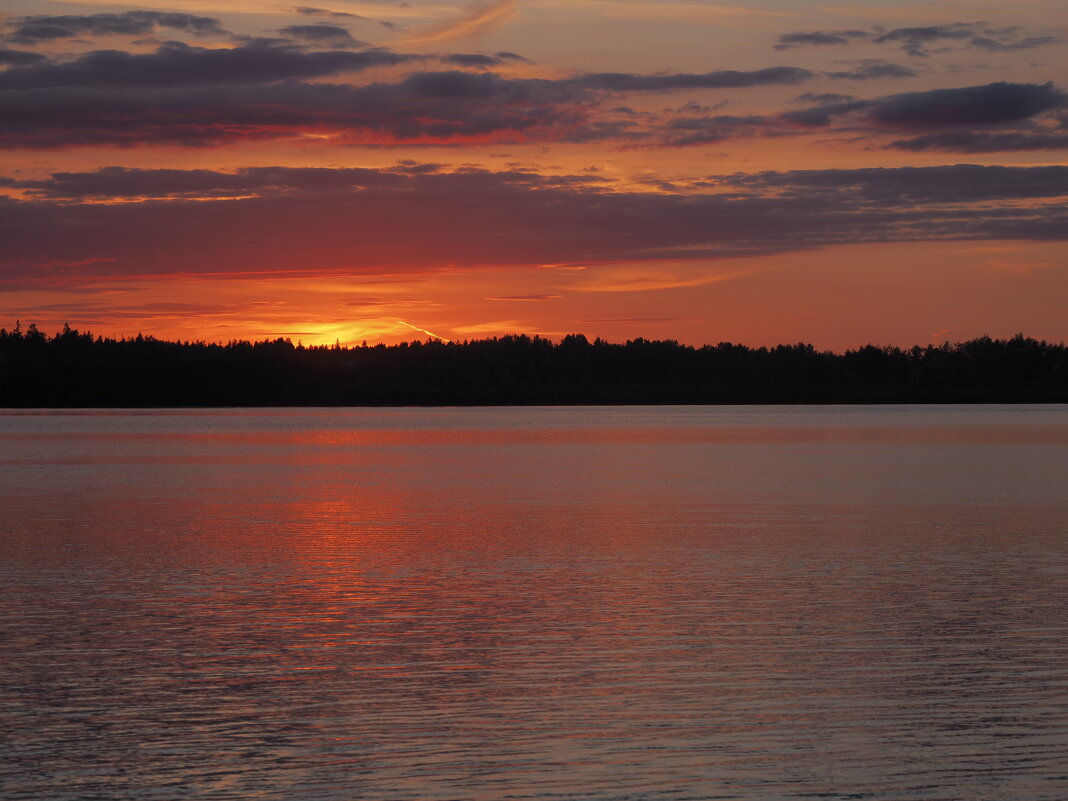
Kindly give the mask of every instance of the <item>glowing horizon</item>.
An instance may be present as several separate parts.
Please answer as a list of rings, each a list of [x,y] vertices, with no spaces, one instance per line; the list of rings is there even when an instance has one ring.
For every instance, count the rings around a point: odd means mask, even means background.
[[[1068,68],[1067,15],[1042,0],[1001,7],[976,0],[936,9],[790,0],[775,5],[536,0],[410,7],[364,2],[274,10],[242,2],[105,4],[17,0],[0,23],[0,204],[0,325],[35,322],[46,332],[69,325],[103,335],[222,341],[283,336],[310,344],[396,342],[422,335],[451,340],[520,333],[558,338],[571,332],[618,341],[639,336],[702,344],[730,340],[756,345],[803,341],[835,350],[872,343],[906,345],[1018,333],[1059,342],[1068,338],[1059,300],[1068,293]]]

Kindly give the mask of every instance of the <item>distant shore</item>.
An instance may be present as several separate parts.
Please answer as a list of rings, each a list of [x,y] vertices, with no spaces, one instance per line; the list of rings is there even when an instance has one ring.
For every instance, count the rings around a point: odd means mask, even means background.
[[[1017,336],[1010,339],[979,338],[959,343],[908,348],[868,346],[838,354],[802,344],[755,348],[729,343],[697,347],[639,338],[620,344],[571,335],[558,342],[522,334],[453,344],[432,340],[388,346],[303,346],[284,339],[223,344],[170,342],[142,336],[115,341],[67,328],[51,337],[33,327],[0,330],[0,408],[118,408],[151,407],[714,404],[957,403],[1068,403],[1068,346]]]

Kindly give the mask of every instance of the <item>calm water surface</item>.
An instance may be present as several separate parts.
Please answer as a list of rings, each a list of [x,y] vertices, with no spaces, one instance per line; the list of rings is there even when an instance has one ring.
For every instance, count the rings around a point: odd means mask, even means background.
[[[743,407],[305,410],[0,413],[0,797],[7,799],[642,799],[959,799],[963,801],[1064,801],[1068,796],[1068,406],[1021,407]]]

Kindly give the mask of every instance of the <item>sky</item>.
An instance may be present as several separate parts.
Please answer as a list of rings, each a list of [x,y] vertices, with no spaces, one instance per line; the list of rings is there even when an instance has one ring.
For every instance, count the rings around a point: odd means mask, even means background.
[[[1020,333],[1059,342],[1068,339],[1068,5],[1061,0],[890,2],[538,0],[347,2],[302,6],[230,0],[109,3],[9,0],[0,19],[0,326],[34,322],[47,333],[68,325],[102,335],[216,341],[286,337],[306,345],[473,339],[510,334],[666,339],[697,345],[730,341],[754,346],[801,342],[838,350],[869,344],[906,346]]]

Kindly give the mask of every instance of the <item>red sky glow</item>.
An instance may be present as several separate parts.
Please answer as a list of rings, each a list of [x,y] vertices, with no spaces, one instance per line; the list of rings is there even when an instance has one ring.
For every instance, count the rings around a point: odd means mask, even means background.
[[[759,344],[804,341],[835,350],[866,344],[923,344],[983,335],[1068,339],[1063,299],[1068,296],[1068,8],[1052,0],[895,5],[884,2],[642,2],[638,0],[504,0],[481,3],[332,2],[325,6],[269,6],[245,2],[104,3],[14,0],[0,21],[0,326],[35,321],[46,332],[66,324],[98,334],[220,341],[284,336],[310,344],[395,342],[430,336],[459,340],[516,333]]]

